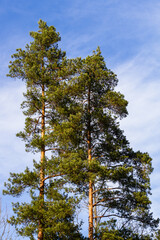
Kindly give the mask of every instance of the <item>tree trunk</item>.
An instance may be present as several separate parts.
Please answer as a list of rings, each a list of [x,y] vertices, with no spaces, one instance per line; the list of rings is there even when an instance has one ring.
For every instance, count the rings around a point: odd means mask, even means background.
[[[95,204],[94,209],[94,218],[95,216],[94,221],[94,226],[95,232],[97,235],[97,217],[96,219],[97,215],[97,207]],[[97,201],[97,196],[95,191],[94,196],[94,205]],[[95,190],[97,188],[94,188],[94,192]],[[97,240],[97,238],[94,239]]]
[[[93,240],[93,184],[91,180],[89,182],[89,240]]]
[[[41,154],[41,160],[40,177],[40,193],[39,193],[41,205],[41,209],[43,209],[44,203],[44,168],[45,152],[45,146],[44,142],[45,130],[45,110],[44,93],[44,85],[42,85],[42,112],[41,129],[41,136],[43,144],[42,143]],[[43,240],[43,219],[39,219],[38,237],[38,240]]]
[[[91,179],[89,181],[89,240],[93,240],[93,183]],[[87,139],[88,145],[88,161],[90,164],[92,160],[91,151],[91,115],[90,98],[90,86],[89,84],[88,93],[88,127],[87,125],[88,129],[88,134],[87,138],[89,139]]]

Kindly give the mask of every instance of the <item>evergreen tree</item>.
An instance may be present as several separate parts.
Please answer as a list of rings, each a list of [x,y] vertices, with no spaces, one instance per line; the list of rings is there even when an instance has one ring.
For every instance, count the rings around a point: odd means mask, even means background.
[[[155,240],[159,240],[160,238],[160,230],[158,230],[155,235]]]
[[[30,35],[33,39],[29,46],[27,43],[25,50],[20,49],[12,56],[13,60],[9,64],[10,71],[8,76],[21,79],[25,81],[27,90],[24,95],[25,100],[22,104],[26,118],[24,131],[16,135],[26,141],[26,150],[35,153],[39,152],[41,156],[39,162],[34,161],[34,166],[32,171],[27,167],[23,173],[10,173],[9,183],[5,183],[6,189],[3,194],[9,194],[13,196],[19,196],[25,191],[30,191],[31,203],[17,203],[13,204],[13,209],[15,214],[10,220],[11,224],[15,225],[18,232],[21,236],[27,236],[31,239],[36,239],[38,234],[38,240],[59,239],[82,239],[78,226],[73,224],[73,219],[77,202],[77,197],[69,196],[63,187],[65,183],[60,172],[56,172],[56,161],[54,157],[47,157],[46,153],[50,150],[54,151],[57,147],[57,143],[52,132],[53,126],[59,121],[58,106],[57,101],[54,101],[57,89],[61,83],[66,72],[65,68],[66,64],[65,53],[58,48],[58,44],[60,37],[53,26],[49,26],[40,19],[38,32],[31,32]]]
[[[84,193],[89,203],[89,239],[92,240],[98,229],[99,222],[104,218],[121,222],[130,223],[132,226],[138,222],[140,227],[147,228],[148,226],[152,228],[157,226],[158,221],[154,220],[150,211],[150,201],[148,196],[150,193],[150,180],[149,176],[152,171],[151,159],[147,153],[136,152],[131,149],[127,140],[119,126],[118,119],[127,116],[127,102],[122,94],[114,90],[118,82],[116,75],[111,70],[107,69],[106,65],[99,48],[92,55],[83,60],[79,59],[75,60],[76,72],[64,87],[63,93],[67,100],[67,104],[61,111],[61,117],[63,114],[63,121],[55,126],[54,130],[55,136],[57,133],[57,140],[62,151],[59,157],[61,171],[67,176],[69,180],[76,185],[80,193]],[[106,240],[111,238],[102,238]]]
[[[131,221],[126,224],[126,222],[124,222],[120,224],[114,219],[110,219],[112,220],[106,221],[105,223],[99,224],[101,225],[99,230],[96,235],[97,239],[108,239],[127,240],[151,240],[156,239],[155,231],[150,233],[145,232],[143,228],[142,230],[138,223],[136,225],[133,221],[131,225]]]

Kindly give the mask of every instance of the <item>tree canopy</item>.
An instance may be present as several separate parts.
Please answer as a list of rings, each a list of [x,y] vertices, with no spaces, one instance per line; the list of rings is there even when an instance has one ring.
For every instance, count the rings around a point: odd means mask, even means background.
[[[65,169],[71,182],[80,187],[80,192],[84,191],[89,203],[89,239],[93,239],[94,231],[96,234],[99,223],[103,218],[110,219],[115,219],[120,222],[134,224],[138,223],[143,229],[149,227],[153,228],[157,226],[157,221],[153,219],[150,209],[151,203],[149,199],[150,190],[150,180],[149,176],[152,171],[151,159],[147,153],[135,152],[130,146],[127,140],[119,126],[118,119],[126,116],[127,112],[126,108],[127,102],[122,94],[114,90],[118,82],[116,75],[107,68],[99,48],[92,55],[82,60],[79,59],[79,64],[77,68],[77,73],[67,82],[67,91],[70,104],[68,108],[70,112],[63,115],[64,120],[60,124],[55,126],[55,133],[57,133],[57,140],[63,148],[61,155],[63,169]],[[98,208],[101,215],[98,214]]]
[[[92,55],[85,58],[67,59],[64,52],[57,47],[60,37],[53,26],[48,27],[46,23],[40,20],[38,32],[30,32],[33,41],[24,50],[20,49],[13,55],[9,67],[10,71],[8,77],[18,78],[26,82],[25,100],[22,104],[23,112],[26,117],[24,130],[16,135],[26,141],[26,150],[36,153],[40,153],[40,160],[34,163],[32,171],[27,167],[23,173],[11,173],[4,193],[17,196],[29,190],[31,202],[17,203],[13,205],[14,215],[10,221],[16,228],[20,235],[35,239],[38,234],[38,240],[49,239],[85,239],[80,232],[80,226],[74,222],[77,207],[83,199],[88,202],[89,234],[89,240],[98,239],[150,239],[149,230],[154,231],[159,221],[154,219],[150,210],[151,202],[148,197],[151,193],[150,182],[150,175],[153,170],[152,165],[152,160],[148,154],[133,150],[130,145],[119,125],[119,120],[127,116],[127,102],[122,94],[115,90],[118,83],[117,76],[107,67],[99,47]]]
[[[13,204],[13,208],[15,215],[10,219],[11,224],[15,225],[17,230],[20,235],[29,237],[34,240],[37,233],[39,239],[70,239],[71,237],[75,239],[81,239],[81,235],[79,232],[78,226],[74,224],[73,219],[75,212],[75,206],[77,203],[77,198],[68,194],[63,188],[63,182],[60,177],[62,175],[55,173],[53,157],[48,157],[46,153],[56,146],[56,139],[54,139],[52,132],[53,125],[59,120],[56,103],[54,100],[56,92],[62,78],[61,70],[63,63],[65,66],[65,53],[58,48],[58,41],[60,41],[60,37],[53,26],[48,27],[46,23],[40,20],[38,32],[31,32],[30,35],[33,39],[29,46],[27,43],[25,50],[20,49],[12,56],[13,60],[9,66],[10,71],[8,76],[15,78],[19,78],[25,81],[27,90],[24,94],[25,99],[22,105],[23,112],[26,117],[24,130],[16,135],[26,141],[26,151],[40,152],[40,161],[34,161],[34,166],[32,171],[27,167],[23,173],[11,173],[8,183],[4,185],[8,188],[3,193],[15,196],[20,196],[25,190],[29,190],[31,201],[30,203],[19,203]],[[65,72],[63,67],[63,74]]]

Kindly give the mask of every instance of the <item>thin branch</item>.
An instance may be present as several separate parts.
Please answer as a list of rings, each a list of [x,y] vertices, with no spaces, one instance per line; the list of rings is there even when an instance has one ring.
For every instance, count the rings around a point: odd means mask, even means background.
[[[111,198],[103,199],[93,204],[93,207],[100,203],[101,202],[113,200],[122,198],[123,199],[122,197],[115,197]]]
[[[39,113],[42,114],[41,110],[34,104],[36,103],[33,103],[34,106]]]
[[[104,156],[102,154],[101,156],[95,157],[92,158],[95,159],[95,160]],[[94,144],[92,147],[93,150],[94,146]]]
[[[98,189],[94,191],[93,190],[93,194],[101,190],[117,190],[115,189],[119,190],[123,188],[117,187],[114,188],[106,188]]]
[[[103,217],[105,215],[109,208],[107,208],[102,215]]]
[[[111,215],[107,215],[103,216],[105,215],[93,217],[95,218],[93,219],[97,218],[110,217],[114,217],[125,218],[125,217],[117,215],[118,214],[109,214]]]
[[[129,220],[137,220],[135,217],[129,216],[130,217],[126,216],[120,216],[116,214],[111,214],[109,215],[104,215],[106,216],[103,215],[94,217],[94,218],[98,218],[109,217],[117,217],[123,219],[127,218]]]
[[[124,228],[126,224],[129,224],[127,223],[131,220],[129,219],[124,223],[123,224],[121,227],[122,230]]]
[[[82,103],[83,104],[89,100],[85,99]]]
[[[106,200],[104,199],[101,200],[93,204],[93,207],[97,205],[98,203],[103,202]]]
[[[36,133],[37,127],[39,123],[39,121],[41,117],[38,117],[38,120],[37,118],[36,123],[33,119],[33,123],[35,123],[35,126],[33,132]]]
[[[59,148],[49,148],[44,151],[52,151],[52,150],[64,152],[66,151]]]
[[[5,233],[7,225],[7,223],[6,219],[3,218],[2,222],[3,224],[3,229],[1,237],[3,237]]]
[[[43,179],[43,182],[48,179],[59,176],[62,176],[66,174],[54,174],[52,175],[51,175]]]

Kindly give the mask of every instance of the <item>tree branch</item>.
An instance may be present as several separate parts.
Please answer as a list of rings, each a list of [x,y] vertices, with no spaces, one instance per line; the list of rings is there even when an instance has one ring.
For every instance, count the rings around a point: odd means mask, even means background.
[[[98,189],[94,191],[93,190],[93,194],[101,190],[117,190],[115,189],[120,190],[123,188],[117,187],[114,188],[106,188]]]
[[[100,203],[101,202],[113,200],[123,198],[121,197],[112,197],[114,198],[103,199],[93,204],[93,207]]]
[[[107,215],[103,216],[105,215],[99,216],[94,217],[94,219],[98,218],[109,217],[114,217],[125,218],[122,216],[120,216],[116,214],[109,214],[111,215]]]
[[[44,151],[47,151],[55,150],[58,151],[64,152],[66,151],[59,148],[49,148]]]
[[[52,175],[51,175],[43,179],[43,182],[48,179],[59,176],[62,176],[66,174],[54,174]]]

